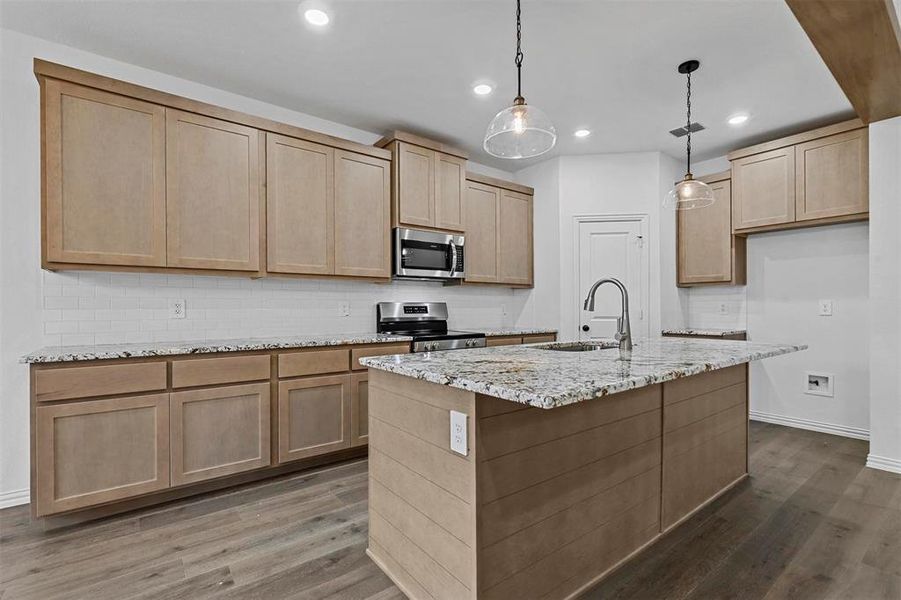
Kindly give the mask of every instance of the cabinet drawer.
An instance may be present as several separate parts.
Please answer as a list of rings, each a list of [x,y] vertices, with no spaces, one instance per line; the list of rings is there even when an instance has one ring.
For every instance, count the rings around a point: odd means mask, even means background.
[[[262,380],[270,378],[270,355],[259,355],[257,356],[241,356],[221,357],[172,361],[172,388],[179,388]]]
[[[350,351],[346,348],[306,351],[280,354],[278,358],[278,374],[280,378],[343,372],[349,370],[349,359]]]
[[[544,334],[540,335],[531,335],[523,336],[522,341],[523,344],[541,343],[553,342],[556,341],[556,336],[552,334]]]
[[[40,402],[49,401],[161,390],[166,390],[166,362],[154,362],[120,363],[121,364],[41,369],[35,371],[33,385],[36,400]]]
[[[485,344],[490,347],[495,346],[518,345],[523,343],[523,338],[519,336],[497,336],[493,337],[488,337]]]
[[[148,395],[39,406],[35,410],[35,457],[36,515],[42,516],[136,496],[169,487],[169,394]]]
[[[395,344],[383,346],[376,346],[356,348],[352,350],[352,370],[362,370],[367,368],[358,362],[360,358],[374,356],[400,354],[405,354],[410,352],[410,346],[407,342],[402,344]]]

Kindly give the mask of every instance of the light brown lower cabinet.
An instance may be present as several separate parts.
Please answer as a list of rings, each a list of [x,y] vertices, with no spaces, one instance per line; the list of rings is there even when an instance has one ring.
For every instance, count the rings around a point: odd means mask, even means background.
[[[87,507],[164,489],[170,485],[169,457],[169,393],[38,406],[35,410],[35,498],[37,503],[35,514],[39,516]]]
[[[351,446],[355,447],[368,444],[368,398],[369,394],[368,385],[369,376],[368,371],[360,373],[355,373],[351,375]]]
[[[172,486],[196,482],[268,466],[270,462],[270,383],[255,383],[176,392],[170,394],[171,476]]]
[[[283,381],[279,382],[278,405],[278,461],[282,463],[345,449],[351,447],[351,425],[349,416],[351,409],[351,375],[334,375]]]

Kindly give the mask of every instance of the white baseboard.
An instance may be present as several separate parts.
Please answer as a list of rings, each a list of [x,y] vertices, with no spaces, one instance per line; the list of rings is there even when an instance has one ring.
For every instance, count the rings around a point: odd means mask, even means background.
[[[759,421],[814,431],[835,435],[869,441],[869,431],[866,429],[828,423],[811,420],[759,412],[759,411],[750,410],[749,415],[751,420]]]
[[[901,474],[901,460],[869,454],[867,458],[866,466],[872,468]]]
[[[15,490],[4,492],[0,492],[0,509],[26,504],[30,503],[30,497],[29,488]]]

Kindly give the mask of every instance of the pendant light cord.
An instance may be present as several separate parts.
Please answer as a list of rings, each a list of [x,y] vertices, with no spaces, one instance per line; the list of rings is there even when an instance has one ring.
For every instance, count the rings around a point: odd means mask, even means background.
[[[517,68],[517,98],[522,98],[521,89],[521,69],[524,55],[521,49],[521,11],[520,0],[517,0],[516,5],[516,38],[517,42],[515,60],[515,64]]]
[[[690,70],[687,74],[687,94],[686,98],[687,102],[687,122],[686,126],[687,136],[687,148],[686,152],[687,160],[687,174],[691,174],[691,74]]]

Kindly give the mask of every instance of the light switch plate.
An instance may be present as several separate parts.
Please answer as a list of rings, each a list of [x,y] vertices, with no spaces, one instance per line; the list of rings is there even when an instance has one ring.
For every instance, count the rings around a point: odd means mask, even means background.
[[[830,299],[822,299],[818,301],[819,312],[819,316],[833,316],[833,301]]]
[[[348,301],[338,302],[338,315],[342,317],[346,317],[350,315],[350,305]]]
[[[175,299],[169,301],[168,308],[168,319],[184,319],[186,316],[186,304],[184,299]]]
[[[452,410],[450,412],[450,447],[452,451],[467,457],[468,451],[467,428],[467,414]]]

